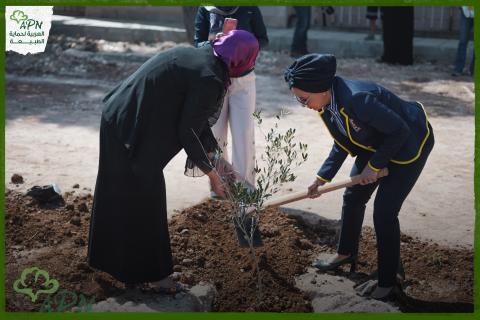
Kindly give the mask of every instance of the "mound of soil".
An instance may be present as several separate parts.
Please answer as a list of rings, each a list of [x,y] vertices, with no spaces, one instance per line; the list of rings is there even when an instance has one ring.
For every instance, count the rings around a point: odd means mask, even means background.
[[[299,219],[289,217],[275,209],[268,209],[261,218],[261,231],[264,245],[255,251],[260,263],[260,274],[262,281],[262,298],[258,298],[256,271],[252,266],[248,248],[240,248],[229,215],[231,209],[225,202],[208,201],[182,211],[170,220],[170,234],[175,265],[174,270],[180,273],[182,282],[192,285],[204,280],[214,284],[218,293],[214,306],[215,311],[254,311],[311,312],[312,308],[308,297],[294,287],[294,279],[296,275],[302,274],[320,252],[335,252],[336,234],[335,229],[324,227],[309,228]],[[92,195],[79,196],[74,192],[64,194],[65,204],[40,205],[29,197],[14,191],[7,190],[5,194],[6,252],[6,285],[7,311],[39,311],[42,301],[32,303],[28,297],[14,292],[13,284],[24,268],[34,266],[47,271],[51,277],[59,281],[60,287],[89,297],[94,296],[96,301],[123,293],[126,287],[107,274],[91,269],[86,263],[87,243]],[[414,298],[428,301],[473,303],[473,251],[460,248],[447,248],[402,235],[402,255],[407,275],[407,294]],[[370,228],[364,228],[360,245],[359,272],[370,273],[376,268],[376,253],[374,233]]]
[[[213,281],[218,292],[214,308],[219,311],[264,311],[311,312],[310,300],[295,288],[294,277],[303,273],[310,264],[314,253],[314,245],[308,240],[296,221],[280,213],[275,209],[267,209],[259,221],[264,245],[255,249],[259,262],[262,287],[262,299],[257,301],[257,275],[253,267],[249,249],[239,247],[231,217],[229,206],[217,201],[207,201],[174,216],[170,224],[170,229],[174,255],[179,265],[175,267],[183,271],[182,263],[192,261],[191,265],[187,264],[187,273],[183,274],[183,282],[196,282],[200,280]]]

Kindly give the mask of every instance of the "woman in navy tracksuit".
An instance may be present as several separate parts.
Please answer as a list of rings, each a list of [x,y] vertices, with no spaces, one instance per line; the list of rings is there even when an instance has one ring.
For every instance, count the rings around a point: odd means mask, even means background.
[[[337,252],[331,259],[317,261],[314,265],[321,270],[331,270],[343,264],[350,264],[354,271],[357,258],[358,244],[362,226],[366,204],[374,191],[378,187],[374,205],[374,224],[377,238],[378,256],[378,285],[372,294],[373,298],[384,299],[392,296],[396,288],[396,276],[400,263],[400,229],[398,215],[403,203],[415,184],[425,164],[434,144],[433,132],[423,105],[418,102],[403,100],[380,85],[367,81],[349,80],[336,76],[336,60],[333,55],[319,54],[310,54],[297,59],[285,72],[285,78],[292,92],[301,104],[317,111],[327,127],[334,140],[331,151],[318,172],[315,180],[309,187],[310,196],[315,198],[317,188],[332,180],[348,155],[356,158],[350,175],[361,175],[361,183],[346,189],[343,199],[341,231]],[[388,167],[389,175],[377,181],[378,171]]]

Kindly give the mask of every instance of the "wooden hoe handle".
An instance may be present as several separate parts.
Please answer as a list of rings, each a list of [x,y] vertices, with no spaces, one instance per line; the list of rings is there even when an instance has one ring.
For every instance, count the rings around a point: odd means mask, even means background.
[[[303,191],[287,195],[272,199],[264,203],[264,207],[271,207],[278,206],[289,203],[309,198],[308,191]],[[352,186],[358,184],[360,181],[360,175],[357,175],[343,181],[336,182],[327,184],[318,188],[317,190],[318,194],[322,194],[330,192],[336,190]],[[378,177],[379,178],[383,177],[388,175],[388,169],[384,168],[379,172]]]

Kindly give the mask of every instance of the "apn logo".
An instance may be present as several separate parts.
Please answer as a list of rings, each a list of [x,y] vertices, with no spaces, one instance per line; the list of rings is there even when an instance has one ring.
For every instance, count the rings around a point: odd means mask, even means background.
[[[35,30],[41,29],[43,24],[43,22],[42,21],[38,21],[34,19],[29,19],[28,16],[23,11],[19,10],[15,10],[10,17],[10,19],[17,22],[17,24],[20,24],[20,29],[23,29],[30,30],[33,26]]]

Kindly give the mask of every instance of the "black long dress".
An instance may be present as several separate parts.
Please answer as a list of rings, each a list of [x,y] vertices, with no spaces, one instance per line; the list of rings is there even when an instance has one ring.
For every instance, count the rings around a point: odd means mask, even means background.
[[[382,13],[382,20],[384,52],[381,60],[384,62],[393,64],[410,65],[413,63],[413,44],[414,22],[414,7],[381,7]]]
[[[88,248],[88,259],[90,266],[106,272],[125,283],[133,283],[157,281],[173,273],[172,259],[167,220],[166,194],[163,168],[183,147],[190,160],[204,172],[210,171],[207,157],[198,139],[209,152],[216,147],[216,142],[210,129],[209,122],[220,110],[228,76],[226,66],[213,55],[211,45],[200,48],[185,47],[172,49],[158,54],[149,60],[105,97],[100,130],[100,157],[91,218]]]

